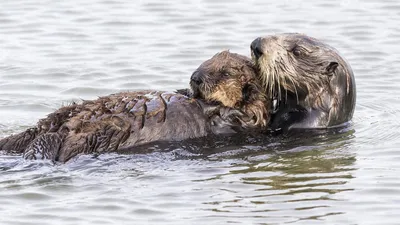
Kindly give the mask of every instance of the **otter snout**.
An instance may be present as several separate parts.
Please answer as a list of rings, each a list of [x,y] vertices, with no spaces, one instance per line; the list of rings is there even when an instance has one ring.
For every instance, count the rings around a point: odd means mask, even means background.
[[[198,71],[195,71],[192,75],[190,79],[190,85],[193,92],[193,97],[197,98],[200,97],[201,97],[200,85],[203,84],[202,74]]]
[[[250,49],[251,47],[251,52],[252,52],[256,59],[257,60],[263,55],[262,44],[262,38],[260,37],[258,38],[256,38],[251,44]]]
[[[199,85],[203,83],[202,77],[200,73],[197,71],[193,73],[190,79],[190,82],[196,85]]]

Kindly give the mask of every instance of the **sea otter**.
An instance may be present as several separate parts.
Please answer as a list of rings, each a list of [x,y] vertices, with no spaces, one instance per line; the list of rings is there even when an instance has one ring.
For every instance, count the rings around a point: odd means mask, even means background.
[[[251,44],[251,55],[259,71],[259,78],[261,83],[264,87],[267,96],[271,97],[274,102],[275,108],[271,120],[270,129],[277,130],[283,129],[287,130],[299,128],[328,128],[341,126],[347,124],[351,120],[354,111],[356,99],[356,88],[354,76],[351,67],[343,57],[341,57],[337,50],[330,46],[314,38],[302,34],[292,33],[267,36],[256,38]]]
[[[123,92],[63,107],[57,110],[38,122],[36,126],[21,133],[10,136],[0,140],[0,149],[10,152],[22,153],[25,159],[50,159],[54,161],[65,162],[79,154],[98,154],[106,152],[133,152],[137,146],[160,141],[175,141],[203,137],[209,135],[239,132],[244,129],[264,129],[270,117],[267,111],[269,107],[261,88],[256,81],[256,71],[250,59],[230,52],[224,51],[204,62],[192,75],[190,83],[193,90],[188,93],[182,89],[180,93],[156,91]]]

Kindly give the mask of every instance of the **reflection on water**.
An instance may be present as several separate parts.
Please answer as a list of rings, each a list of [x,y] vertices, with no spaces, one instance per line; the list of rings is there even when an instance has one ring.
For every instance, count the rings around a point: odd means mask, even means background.
[[[317,220],[330,215],[337,215],[347,213],[341,208],[336,206],[341,200],[340,192],[353,191],[352,187],[348,185],[349,180],[353,178],[353,173],[356,168],[354,164],[356,155],[345,150],[347,147],[351,146],[354,130],[349,131],[333,134],[323,134],[319,137],[302,135],[289,137],[273,147],[258,147],[255,153],[256,146],[246,146],[247,151],[235,150],[238,154],[225,152],[216,157],[210,157],[214,160],[225,160],[227,155],[231,158],[241,158],[242,162],[236,162],[229,166],[229,171],[224,174],[218,174],[214,176],[195,180],[197,182],[218,186],[224,194],[217,193],[207,201],[202,203],[206,205],[201,209],[216,212],[213,216],[227,218],[244,217],[249,216],[260,222],[267,220],[271,223],[293,222],[305,220]],[[300,144],[306,140],[306,145]]]
[[[0,153],[0,224],[224,224],[228,223],[259,224],[398,224],[400,207],[400,155],[398,149],[400,130],[400,91],[398,87],[400,66],[400,31],[398,27],[400,2],[371,0],[315,1],[212,1],[206,0],[184,1],[129,1],[123,0],[51,1],[14,0],[0,2],[0,137],[21,131],[62,105],[120,91],[144,89],[172,90],[187,87],[191,73],[205,60],[221,50],[229,49],[233,52],[249,55],[249,46],[253,38],[278,32],[301,32],[318,38],[337,48],[350,63],[356,76],[357,88],[357,105],[352,126],[346,130],[314,133],[299,133],[286,137],[241,137],[219,140],[210,139],[202,146],[193,146],[183,142],[176,146],[154,146],[132,155],[105,154],[98,157],[82,156],[64,165],[43,161],[24,161],[18,156],[10,156]]]
[[[353,178],[355,155],[345,150],[353,143],[354,130],[333,133],[305,134],[287,137],[270,137],[269,141],[251,143],[244,146],[220,146],[226,150],[215,149],[214,153],[208,154],[192,155],[183,149],[177,149],[167,152],[158,152],[129,155],[102,155],[97,158],[85,156],[66,164],[54,165],[47,161],[25,161],[13,156],[3,156],[0,171],[3,171],[0,183],[4,191],[0,196],[0,203],[22,205],[30,210],[17,220],[22,222],[43,216],[63,220],[73,214],[77,213],[90,223],[95,221],[88,219],[92,212],[115,211],[119,221],[130,217],[151,218],[168,217],[172,216],[197,223],[203,221],[236,221],[247,217],[246,221],[261,222],[266,219],[272,223],[318,220],[330,215],[337,215],[347,213],[339,206],[342,200],[340,193],[354,190],[347,182]],[[34,209],[44,210],[49,202],[59,205],[54,209],[46,210],[46,214],[38,214]],[[4,208],[6,212],[12,215],[21,211],[16,209]],[[71,204],[75,207],[67,213],[59,213]],[[123,214],[127,209],[131,210],[129,215]],[[175,213],[179,209],[187,213]],[[160,221],[174,221],[174,219],[165,219]],[[101,216],[97,222],[102,222]],[[181,157],[186,154],[186,158]]]
[[[227,187],[225,191],[231,192],[232,195],[230,199],[223,198],[220,200],[214,200],[204,203],[212,205],[209,209],[221,213],[226,216],[231,213],[249,212],[253,212],[257,215],[264,218],[272,218],[279,222],[293,222],[297,220],[310,219],[317,219],[329,215],[346,213],[341,209],[334,206],[334,202],[340,200],[335,194],[345,191],[353,190],[345,184],[352,178],[351,172],[355,168],[351,165],[355,160],[354,156],[344,155],[334,155],[325,150],[312,151],[291,153],[271,157],[249,165],[241,165],[239,168],[235,167],[225,176],[231,176],[240,177],[241,183],[246,185],[245,190],[239,191],[236,190],[236,184],[234,189]],[[245,209],[241,208],[245,205]]]

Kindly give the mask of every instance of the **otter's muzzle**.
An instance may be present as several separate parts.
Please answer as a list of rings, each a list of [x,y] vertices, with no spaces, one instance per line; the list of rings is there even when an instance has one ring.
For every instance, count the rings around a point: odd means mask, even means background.
[[[260,37],[258,38],[257,38],[251,43],[250,47],[251,51],[255,57],[256,61],[257,60],[263,55],[262,46],[262,38]]]
[[[196,85],[199,85],[203,83],[203,81],[201,77],[201,74],[197,71],[193,73],[190,79],[190,83],[192,83]]]
[[[197,71],[195,71],[192,75],[190,79],[190,85],[193,92],[193,96],[196,97],[194,98],[201,97],[200,86],[203,83],[202,74]]]

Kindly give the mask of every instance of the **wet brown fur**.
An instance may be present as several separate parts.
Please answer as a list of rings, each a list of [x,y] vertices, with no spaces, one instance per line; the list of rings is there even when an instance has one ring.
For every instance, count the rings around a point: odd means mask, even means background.
[[[324,128],[338,125],[347,122],[352,118],[355,106],[356,94],[356,90],[354,76],[351,67],[339,53],[336,49],[314,38],[302,34],[290,33],[288,34],[280,34],[257,38],[251,43],[252,57],[259,71],[259,76],[261,84],[263,85],[268,96],[275,99],[284,104],[291,101],[308,111],[307,125],[303,122],[301,126],[313,128]]]
[[[225,106],[242,110],[249,118],[244,126],[248,127],[265,128],[269,122],[270,116],[269,117],[270,102],[265,94],[263,88],[258,80],[257,70],[251,59],[245,56],[227,51],[223,51],[215,55],[210,59],[206,61],[194,72],[192,76],[196,76],[202,80],[202,84],[198,85],[192,81],[190,84],[195,97],[201,97],[208,101],[215,101],[220,103]]]
[[[259,87],[254,83],[255,75],[254,66],[248,58],[224,51],[201,65],[196,71],[206,74],[210,82],[207,87],[197,88],[193,91],[199,97],[205,97],[205,99],[197,99],[176,93],[152,91],[124,92],[103,97],[94,100],[84,101],[80,104],[72,104],[59,109],[39,121],[36,126],[18,134],[10,136],[0,140],[0,149],[10,152],[23,153],[26,159],[50,159],[56,161],[65,162],[79,154],[98,154],[106,152],[131,151],[137,146],[158,141],[176,141],[207,136],[213,134],[236,132],[238,128],[263,128],[268,121],[264,95],[260,95]],[[231,108],[239,110],[237,114],[225,113]],[[219,108],[225,104],[228,106]]]

